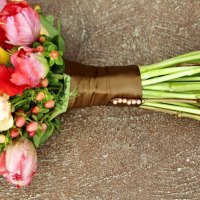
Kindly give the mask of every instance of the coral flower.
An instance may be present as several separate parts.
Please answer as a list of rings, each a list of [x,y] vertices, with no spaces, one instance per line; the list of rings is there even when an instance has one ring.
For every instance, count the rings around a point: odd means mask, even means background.
[[[0,13],[0,45],[4,44],[2,43],[7,43],[16,46],[22,46],[29,45],[36,41],[39,35],[40,31],[40,23],[39,16],[36,11],[32,9],[26,1],[14,1],[7,3],[7,4]]]
[[[7,181],[19,187],[29,185],[32,179],[32,178],[36,171],[37,165],[37,153],[35,148],[32,142],[27,139],[21,137],[8,146],[5,153],[5,166],[2,167],[2,172],[6,167],[6,172],[4,173],[3,174]]]

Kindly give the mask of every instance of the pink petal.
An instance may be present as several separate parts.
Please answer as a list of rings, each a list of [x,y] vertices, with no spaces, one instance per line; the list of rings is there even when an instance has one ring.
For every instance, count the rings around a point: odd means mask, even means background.
[[[5,155],[6,157],[6,153],[7,152],[3,151],[0,156],[0,175],[2,175],[6,173],[7,172],[6,165],[6,160]]]
[[[0,12],[2,10],[7,3],[7,0],[0,0]]]

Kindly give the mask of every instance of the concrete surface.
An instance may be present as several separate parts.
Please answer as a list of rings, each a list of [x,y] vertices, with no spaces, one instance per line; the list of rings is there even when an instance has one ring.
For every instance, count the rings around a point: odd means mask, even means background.
[[[92,107],[94,108],[79,109],[68,112],[62,118],[64,123],[61,133],[55,134],[38,152],[38,172],[29,188],[17,189],[9,185],[1,178],[0,199],[11,200],[92,200],[121,200],[193,199],[200,200],[200,126],[200,122],[188,119],[180,119],[174,116],[135,108],[101,107]],[[200,29],[200,0],[82,0],[61,0],[55,1],[31,0],[31,4],[41,4],[46,13],[53,13],[60,19],[63,26],[63,32],[66,42],[66,58],[90,64],[99,65],[147,64],[171,57],[181,53],[199,49],[200,45],[199,35]]]

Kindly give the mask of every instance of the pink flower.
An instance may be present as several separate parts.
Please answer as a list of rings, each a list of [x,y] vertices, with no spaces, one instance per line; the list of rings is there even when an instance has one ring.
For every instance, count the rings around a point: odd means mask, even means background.
[[[7,3],[7,4],[0,13],[0,31],[1,35],[0,40],[0,44],[3,45],[6,43],[16,46],[22,46],[29,45],[36,41],[39,36],[40,32],[40,21],[39,16],[36,11],[33,10],[26,1],[14,1]]]
[[[47,60],[46,59],[40,52],[36,53],[33,53],[33,49],[25,47],[24,47],[11,56],[11,61],[15,68],[15,69],[11,76],[11,82],[18,86],[27,85],[27,87],[34,87],[38,86],[41,80],[41,79],[45,78],[46,74],[47,74],[49,69]]]
[[[19,187],[29,185],[36,170],[37,166],[37,153],[35,148],[32,142],[27,139],[23,138],[21,138],[13,142],[14,143],[7,146],[6,152],[2,154],[4,155],[5,154],[5,164],[3,168],[2,166],[2,170],[4,167],[4,172],[3,175],[7,180],[9,182]],[[6,167],[6,171],[5,173],[5,169]]]
[[[0,175],[2,175],[6,173],[7,172],[6,165],[5,161],[6,161],[5,157],[6,153],[7,152],[3,151],[0,156]]]
[[[7,0],[0,0],[0,12],[2,10],[7,3]]]

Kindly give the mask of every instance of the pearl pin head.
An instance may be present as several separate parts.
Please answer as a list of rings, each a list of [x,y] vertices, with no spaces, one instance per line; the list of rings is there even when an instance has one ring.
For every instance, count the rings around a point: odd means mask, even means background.
[[[142,100],[140,99],[135,99],[121,98],[116,98],[110,101],[113,103],[111,104],[116,105],[122,105],[127,106],[125,105],[132,106],[130,105],[135,106],[140,106],[142,104]]]

